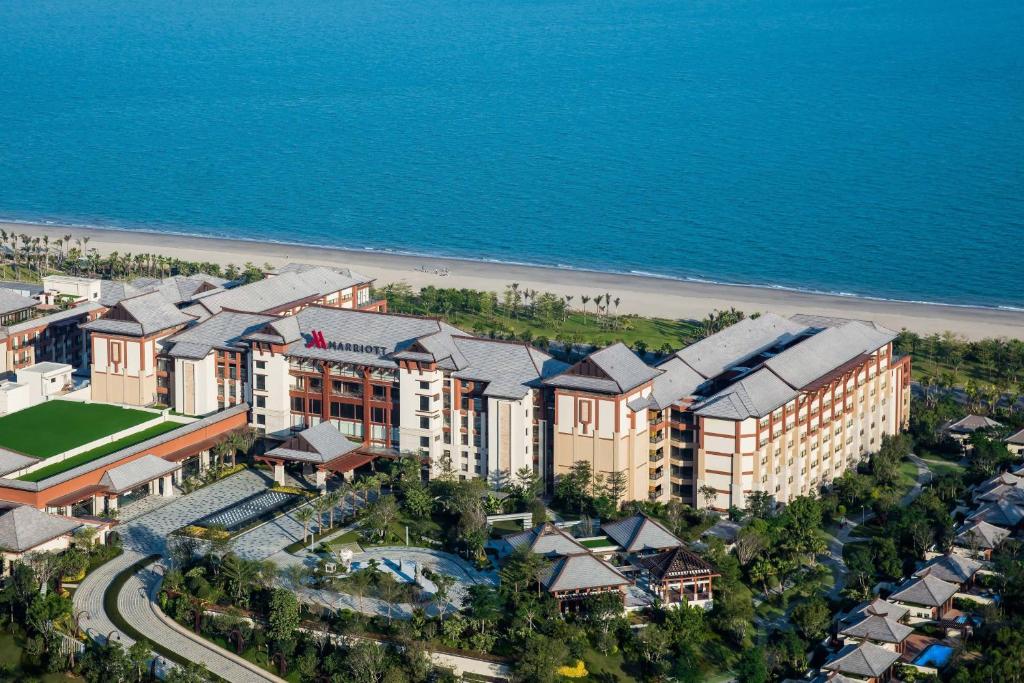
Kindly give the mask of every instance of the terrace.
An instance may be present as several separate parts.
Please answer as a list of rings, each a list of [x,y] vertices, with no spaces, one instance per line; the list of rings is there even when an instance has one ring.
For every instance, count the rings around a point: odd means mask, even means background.
[[[31,482],[38,482],[180,427],[186,422],[180,418],[171,419],[157,411],[125,408],[104,404],[54,400],[0,418],[0,476]]]

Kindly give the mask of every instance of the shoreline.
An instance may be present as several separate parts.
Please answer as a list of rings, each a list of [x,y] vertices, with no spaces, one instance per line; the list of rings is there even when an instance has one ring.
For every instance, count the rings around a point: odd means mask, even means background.
[[[1024,310],[936,303],[923,303],[838,295],[752,285],[714,283],[677,279],[665,276],[632,274],[364,250],[301,245],[121,228],[85,227],[0,220],[0,229],[56,239],[71,233],[75,238],[89,237],[89,246],[105,255],[111,252],[154,253],[189,260],[241,265],[248,261],[279,266],[291,261],[350,267],[376,279],[378,285],[403,281],[416,288],[429,285],[502,292],[510,282],[518,282],[521,287],[576,297],[608,292],[622,300],[617,312],[668,318],[700,319],[715,309],[737,308],[747,313],[772,311],[783,315],[806,313],[872,320],[898,331],[903,327],[921,334],[952,332],[971,340],[987,337],[1024,337]],[[447,268],[448,277],[434,274]]]

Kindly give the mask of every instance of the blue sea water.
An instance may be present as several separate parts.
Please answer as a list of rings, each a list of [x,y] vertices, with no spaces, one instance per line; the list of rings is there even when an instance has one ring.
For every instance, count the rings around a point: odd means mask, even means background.
[[[366,0],[0,0],[0,217],[163,230],[655,274],[936,302],[1023,306],[1021,239],[1024,233],[1024,2],[1015,0]]]

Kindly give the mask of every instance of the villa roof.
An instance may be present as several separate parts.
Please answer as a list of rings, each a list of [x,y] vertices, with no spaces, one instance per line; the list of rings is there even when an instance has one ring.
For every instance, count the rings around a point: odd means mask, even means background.
[[[540,584],[550,592],[615,587],[629,584],[629,580],[623,574],[606,562],[585,551],[579,554],[560,557],[542,571],[539,576]]]
[[[546,384],[561,388],[617,394],[625,393],[657,377],[662,371],[648,366],[631,350],[620,342],[596,351],[565,371],[546,380]],[[578,372],[586,369],[586,374]]]
[[[1011,486],[1016,487],[1024,484],[1024,476],[1010,472],[1004,471],[989,479],[978,486],[978,491],[986,492],[1000,486]]]
[[[844,647],[823,665],[823,669],[840,673],[871,677],[880,677],[886,673],[900,657],[900,654],[869,642],[865,642],[855,645],[851,644]]]
[[[586,552],[586,548],[567,533],[550,522],[546,522],[528,530],[504,536],[504,540],[515,549],[526,548],[537,554],[548,556],[562,556]]]
[[[968,522],[983,521],[998,526],[1013,528],[1019,525],[1024,519],[1024,505],[1003,499],[981,505],[975,512],[968,516]]]
[[[213,314],[225,309],[255,313],[271,313],[294,304],[299,304],[364,283],[365,279],[352,277],[326,267],[314,267],[309,269],[289,271],[228,290],[207,295],[200,298],[197,303]]]
[[[1002,424],[986,416],[972,415],[965,416],[965,417],[949,425],[948,430],[957,433],[972,433],[979,430],[1002,427]]]
[[[1021,430],[1011,435],[1005,439],[1005,443],[1016,445],[1024,445],[1024,429]]]
[[[934,607],[939,607],[944,604],[960,590],[958,584],[948,582],[931,575],[925,575],[919,578],[908,581],[888,598],[892,601]]]
[[[150,292],[121,300],[109,311],[95,320],[81,325],[82,329],[93,331],[134,336],[144,336],[192,322],[195,318],[183,312],[169,302],[159,292]]]
[[[169,462],[155,455],[147,454],[138,459],[110,469],[103,476],[100,481],[112,493],[121,493],[157,478],[171,473],[181,468],[180,463]]]
[[[909,609],[880,598],[875,598],[874,600],[862,603],[853,608],[843,620],[845,624],[853,624],[858,622],[867,616],[874,615],[879,615],[884,616],[893,621],[899,622],[909,611]]]
[[[772,313],[767,313],[755,318],[747,318],[673,354],[706,379],[714,378],[747,359],[771,348],[791,342],[808,331],[807,326]]]
[[[0,288],[0,315],[8,314],[23,310],[32,308],[38,305],[38,302],[34,299],[11,290],[4,288]]]
[[[948,554],[940,557],[936,557],[914,573],[915,577],[931,576],[948,582],[962,584],[970,580],[983,565],[979,561],[956,554]]]
[[[169,337],[166,341],[171,344],[167,354],[173,357],[192,359],[204,359],[213,349],[237,349],[242,347],[240,343],[245,336],[263,327],[266,323],[276,319],[274,316],[228,311],[223,311],[200,323]]]
[[[975,544],[982,549],[995,549],[1012,533],[1008,530],[983,521],[979,521],[967,527],[956,536],[956,542],[963,547],[970,547]]]
[[[998,484],[986,490],[982,493],[976,496],[975,500],[981,502],[989,502],[1006,501],[1006,502],[1019,505],[1024,504],[1024,487],[1016,484]]]
[[[52,515],[28,505],[22,505],[0,515],[0,550],[19,553],[27,552],[44,543],[65,534],[71,533],[82,525],[69,519]]]
[[[281,446],[266,453],[270,457],[277,456],[290,460],[306,462],[317,464],[325,464],[359,449],[362,445],[348,439],[330,422],[322,422],[317,425],[304,430],[293,436]]]
[[[911,627],[900,623],[884,615],[868,614],[863,618],[841,631],[840,635],[853,638],[857,638],[876,642],[897,644],[903,641],[915,630]]]
[[[682,541],[665,528],[662,524],[643,513],[639,513],[629,517],[602,525],[601,531],[614,541],[628,553],[640,552],[650,550],[661,550],[682,546]]]
[[[636,563],[642,568],[647,570],[656,580],[689,576],[705,576],[716,575],[713,567],[701,557],[681,546],[677,546],[671,550],[637,559]]]

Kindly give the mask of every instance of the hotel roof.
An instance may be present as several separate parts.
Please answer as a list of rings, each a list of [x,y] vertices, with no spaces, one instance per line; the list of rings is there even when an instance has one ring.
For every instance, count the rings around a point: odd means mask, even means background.
[[[934,607],[941,606],[958,592],[959,588],[957,584],[948,582],[933,576],[926,575],[922,577],[908,581],[895,592],[889,596],[889,600],[899,602]]]
[[[0,281],[0,288],[12,292],[20,294],[27,297],[36,297],[44,291],[43,287],[36,283],[32,283],[8,280],[9,281]]]
[[[655,378],[652,387],[652,391],[648,403],[649,407],[659,410],[666,408],[689,396],[695,395],[698,391],[699,387],[708,380],[675,354],[657,365],[657,369],[661,370],[662,374]]]
[[[682,546],[682,541],[670,532],[661,524],[645,514],[641,513],[617,521],[602,525],[600,530],[628,553],[640,552],[652,550],[662,550]]]
[[[145,336],[194,321],[194,317],[183,312],[166,300],[159,292],[150,292],[122,300],[101,317],[80,326],[91,331],[136,336]]]
[[[229,281],[223,278],[202,273],[187,275],[176,275],[165,278],[158,278],[144,277],[133,280],[130,285],[139,291],[159,291],[170,303],[179,304],[191,301],[199,296],[205,295],[216,290],[222,291]]]
[[[224,309],[256,313],[270,313],[319,298],[331,293],[365,283],[364,279],[354,278],[328,268],[318,267],[299,271],[291,271],[228,290],[209,294],[198,299],[197,304],[213,315]]]
[[[623,574],[609,564],[586,551],[579,554],[560,557],[542,571],[539,576],[540,583],[547,590],[551,592],[612,587],[626,585],[630,582]]]
[[[627,392],[657,377],[662,371],[646,365],[632,350],[620,342],[594,352],[561,374],[546,379],[545,384],[561,388],[619,394]],[[596,369],[598,375],[582,374],[582,370],[589,372]]]
[[[23,295],[17,292],[4,288],[0,288],[0,315],[8,314],[35,307],[39,303],[34,299]]]
[[[969,526],[956,535],[955,539],[962,547],[970,547],[974,545],[981,549],[995,549],[1012,533],[1008,530],[983,521],[979,521]]]
[[[654,555],[639,558],[636,562],[639,566],[649,571],[654,578],[658,580],[688,576],[702,576],[715,575],[714,568],[702,558],[684,547],[680,546]]]
[[[17,323],[6,327],[0,327],[0,335],[7,334],[14,334],[37,327],[54,325],[64,322],[69,322],[104,307],[100,304],[93,302],[79,304],[71,308]]]
[[[771,313],[767,313],[755,318],[748,318],[676,352],[674,356],[680,359],[706,379],[714,378],[747,359],[777,346],[790,343],[809,331],[807,326]]]
[[[20,553],[27,552],[38,546],[55,538],[72,532],[82,526],[80,523],[64,518],[51,515],[28,505],[22,505],[0,515],[0,550]]]
[[[763,417],[796,397],[798,392],[769,370],[763,368],[701,402],[695,411],[698,415],[736,420],[741,420],[751,417]]]
[[[998,500],[981,506],[966,519],[971,522],[984,521],[997,526],[1012,528],[1024,521],[1024,505],[1005,500]]]
[[[983,565],[979,561],[956,554],[948,554],[933,559],[923,567],[914,573],[915,577],[931,576],[948,582],[962,584],[970,580]]]
[[[1013,434],[1006,438],[1005,442],[1009,444],[1020,445],[1024,445],[1024,429],[1021,430]]]
[[[564,371],[568,366],[545,353],[527,344],[495,341],[470,337],[454,336],[454,345],[467,365],[453,373],[453,377],[488,383],[482,395],[490,397],[519,399],[526,395],[528,388],[539,384],[542,379]]]
[[[1002,427],[1002,424],[985,416],[973,415],[968,415],[952,424],[948,428],[949,431],[968,434],[980,430]]]
[[[324,268],[331,270],[356,281],[361,284],[367,284],[372,283],[374,279],[345,267],[326,266],[306,263],[291,262],[268,273],[268,277],[277,276],[293,272],[304,272]]]
[[[198,324],[169,337],[166,341],[171,345],[167,353],[174,358],[203,359],[214,349],[228,350],[242,348],[240,343],[245,336],[255,332],[263,327],[269,322],[276,320],[274,316],[228,311],[223,311]]]
[[[879,615],[884,616],[891,620],[899,622],[910,610],[902,605],[897,605],[889,601],[880,598],[876,598],[869,602],[862,603],[853,608],[847,616],[843,619],[843,623],[848,624],[856,623],[866,616],[873,615]]]
[[[865,642],[857,645],[847,645],[823,665],[823,669],[843,673],[876,678],[885,674],[900,657],[900,654],[869,642]]]

